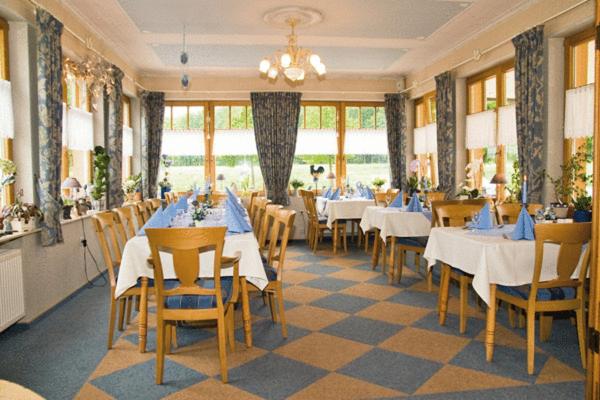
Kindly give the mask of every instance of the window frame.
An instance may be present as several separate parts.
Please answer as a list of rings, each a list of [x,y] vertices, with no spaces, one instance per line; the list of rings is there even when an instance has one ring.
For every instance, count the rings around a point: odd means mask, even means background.
[[[7,20],[1,17],[0,18],[0,34],[1,32],[0,44],[2,47],[0,53],[0,79],[10,81],[9,47],[9,25]],[[2,196],[2,204],[13,204],[15,200],[15,183],[7,185]],[[14,161],[13,144],[13,139],[5,138],[3,145],[3,152],[2,157],[10,161]]]

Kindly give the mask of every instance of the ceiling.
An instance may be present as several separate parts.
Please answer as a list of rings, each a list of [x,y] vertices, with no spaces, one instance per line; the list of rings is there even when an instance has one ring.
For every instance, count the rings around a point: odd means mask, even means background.
[[[103,0],[101,7],[96,0],[71,0],[64,3],[143,76],[172,76],[182,73],[179,58],[182,46],[182,31],[185,23],[187,34],[187,50],[190,57],[187,72],[193,76],[203,74],[225,76],[258,76],[257,66],[261,59],[286,45],[288,31],[265,23],[263,17],[266,12],[284,6],[295,6],[315,8],[322,14],[322,22],[297,29],[299,45],[310,48],[320,55],[328,70],[328,77],[347,76],[397,77],[428,65],[449,52],[458,45],[534,0],[330,0],[318,2],[307,0],[291,0],[285,3],[280,0]]]

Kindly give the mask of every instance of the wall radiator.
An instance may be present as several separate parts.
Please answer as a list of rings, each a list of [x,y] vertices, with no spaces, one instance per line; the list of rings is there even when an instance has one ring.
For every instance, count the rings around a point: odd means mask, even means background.
[[[0,252],[0,333],[25,316],[25,308],[22,263],[21,250],[9,250]]]

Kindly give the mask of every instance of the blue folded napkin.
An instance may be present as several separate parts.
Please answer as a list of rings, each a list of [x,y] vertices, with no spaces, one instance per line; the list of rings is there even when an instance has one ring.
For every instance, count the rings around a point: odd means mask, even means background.
[[[323,198],[329,199],[331,194],[331,188],[328,188],[322,195]]]
[[[494,225],[491,218],[490,209],[490,204],[486,203],[480,211],[479,214],[479,218],[477,224],[472,224],[471,226],[472,228],[485,230],[492,229]]]
[[[535,240],[534,229],[534,221],[528,213],[526,208],[522,207],[514,230],[511,236],[513,240]]]
[[[177,214],[177,210],[174,204],[171,203],[167,208],[163,210],[163,214],[170,219],[169,220],[169,221],[174,218]]]
[[[331,194],[330,199],[331,200],[339,200],[340,196],[340,188],[338,188]]]
[[[419,200],[419,198],[417,193],[413,193],[408,205],[406,211],[411,212],[423,212],[423,209]]]
[[[187,211],[188,206],[187,201],[187,197],[188,196],[182,195],[174,206],[176,210],[182,210]]]
[[[198,196],[200,193],[200,189],[196,188],[193,191],[192,196],[192,200],[195,201],[196,201]]]
[[[403,191],[400,191],[396,197],[389,206],[390,207],[396,208],[400,208],[404,207],[403,200]]]
[[[169,227],[170,222],[170,218],[159,208],[144,225],[137,233],[138,236],[145,236],[145,229],[150,228],[165,228]]]
[[[367,199],[371,200],[375,199],[374,193],[373,192],[370,187],[367,186],[365,190],[364,197]]]
[[[239,210],[235,207],[231,201],[227,201],[226,204],[225,222],[228,228],[228,232],[235,233],[239,233],[252,232],[252,227],[248,223],[245,218],[245,216],[240,214]]]

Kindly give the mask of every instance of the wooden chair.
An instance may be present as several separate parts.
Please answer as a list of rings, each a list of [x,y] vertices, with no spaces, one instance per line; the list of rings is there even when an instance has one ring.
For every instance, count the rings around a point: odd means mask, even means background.
[[[153,212],[150,204],[145,201],[139,201],[141,202],[136,202],[134,206],[137,208],[137,215],[139,215],[141,224],[140,227],[148,221]]]
[[[431,203],[434,201],[441,201],[445,200],[446,196],[446,192],[428,192],[426,193],[425,194],[425,203],[427,207],[431,207]]]
[[[226,346],[227,339],[233,351],[234,343],[234,308],[239,292],[239,255],[222,263],[222,254],[227,227],[210,227],[208,228],[186,228],[146,229],[154,267],[154,280],[156,297],[157,349],[156,384],[162,384],[165,352],[170,352],[173,326],[179,321],[217,321],[217,330],[221,377],[222,383],[227,383],[228,377]],[[214,250],[213,263],[213,279],[198,279],[200,268],[200,254]],[[158,251],[172,254],[176,279],[165,281],[161,257]],[[221,278],[221,269],[233,267],[233,277]]]
[[[384,192],[379,192],[375,193],[375,205],[380,206],[387,207],[388,203],[388,193]]]
[[[518,203],[506,203],[497,205],[496,206],[497,217],[498,223],[509,224],[515,224],[522,209],[522,205]],[[527,211],[531,216],[535,216],[538,210],[545,208],[542,204],[528,204]]]
[[[549,313],[563,311],[575,311],[580,355],[583,368],[586,367],[585,308],[585,282],[590,260],[591,249],[590,242],[592,235],[591,223],[577,223],[575,224],[539,224],[534,226],[535,236],[535,258],[532,281],[530,285],[515,287],[496,285],[495,292],[495,298],[526,311],[527,329],[527,367],[529,375],[534,373],[535,343],[535,313]],[[560,246],[556,260],[556,272],[557,278],[549,281],[540,281],[543,261],[547,258],[545,244],[549,243]],[[540,315],[540,334],[549,335],[549,330],[546,324],[546,316]],[[492,304],[488,311],[492,313],[491,319],[495,320],[496,306]],[[581,260],[581,265],[577,278],[572,278]],[[583,246],[588,242],[587,249]]]
[[[274,222],[277,211],[282,209],[284,207],[281,205],[268,204],[264,213],[261,223],[261,227],[259,233],[258,241],[259,245],[259,250],[262,252],[267,250],[267,238],[270,230]]]
[[[272,202],[265,197],[257,197],[253,203],[253,217],[250,221],[252,227],[256,237],[258,238],[260,235],[260,229],[264,214],[266,210],[266,206]]]
[[[219,204],[226,200],[228,195],[227,194],[227,193],[218,192],[214,192],[212,193],[211,194],[211,199],[214,205],[215,204]]]
[[[122,252],[117,237],[117,216],[110,211],[106,211],[92,215],[92,221],[108,274],[110,286],[110,307],[109,318],[108,341],[107,345],[108,349],[112,348],[117,302],[119,303],[119,318],[118,329],[123,331],[123,325],[125,313],[125,308],[127,305],[127,321],[129,322],[133,297],[141,296],[141,288],[137,286],[128,289],[117,299],[115,299],[116,281],[116,269],[120,266]],[[149,293],[153,293],[153,288],[149,288]]]
[[[444,325],[446,320],[447,308],[449,293],[449,284],[451,278],[459,283],[459,298],[460,302],[459,315],[459,330],[462,335],[466,330],[468,298],[468,288],[472,281],[472,276],[469,275],[442,262],[442,269],[440,281],[439,302],[439,321],[440,325]],[[473,215],[481,210],[481,205],[465,204],[452,204],[442,206],[437,209],[437,225],[448,227],[460,227],[465,225],[465,223],[471,220]]]
[[[151,205],[152,209],[152,211],[155,211],[162,207],[162,200],[157,198],[153,199],[150,199],[149,201]]]
[[[114,208],[113,211],[116,214],[119,221],[121,230],[120,234],[124,242],[130,239],[136,235],[139,227],[143,226],[143,222],[139,213],[137,207],[125,206],[127,207]],[[137,223],[137,228],[134,222],[134,218]]]
[[[175,203],[175,196],[173,192],[166,192],[164,193],[166,204],[168,205],[174,203]]]
[[[247,209],[250,220],[252,221],[253,217],[253,207],[252,209],[255,200],[258,195],[258,191],[254,191],[250,193],[250,196]]]
[[[304,208],[304,212],[306,216],[305,227],[305,240],[306,240],[309,247],[311,242],[310,238],[310,233],[311,235],[312,231],[310,228],[310,224],[311,222],[310,218],[308,214],[309,207],[307,203],[307,193],[308,191],[304,189],[299,189],[299,193],[303,201]]]
[[[320,217],[317,211],[315,194],[311,191],[305,191],[306,197],[307,214],[309,218],[309,246],[313,249],[313,253],[316,253],[319,241],[321,240],[326,230],[332,231],[333,238],[335,234],[334,229],[331,229],[327,226],[325,218]],[[345,249],[347,252],[346,223],[338,224],[338,234],[342,234]],[[334,247],[336,244],[334,238],[332,241]]]
[[[442,225],[438,225],[437,209],[443,206],[450,205],[476,205],[482,208],[486,203],[490,203],[490,200],[485,198],[478,198],[480,199],[454,200],[449,200],[435,201],[435,200],[431,202],[432,220],[432,226],[444,226]]]
[[[272,319],[276,324],[278,315],[281,322],[282,330],[282,336],[286,339],[288,335],[284,308],[283,289],[283,273],[287,246],[293,226],[296,212],[288,209],[279,209],[275,211],[273,223],[271,227],[268,249],[267,261],[265,267],[265,271],[269,280],[268,285],[263,289],[263,293],[267,294]]]

